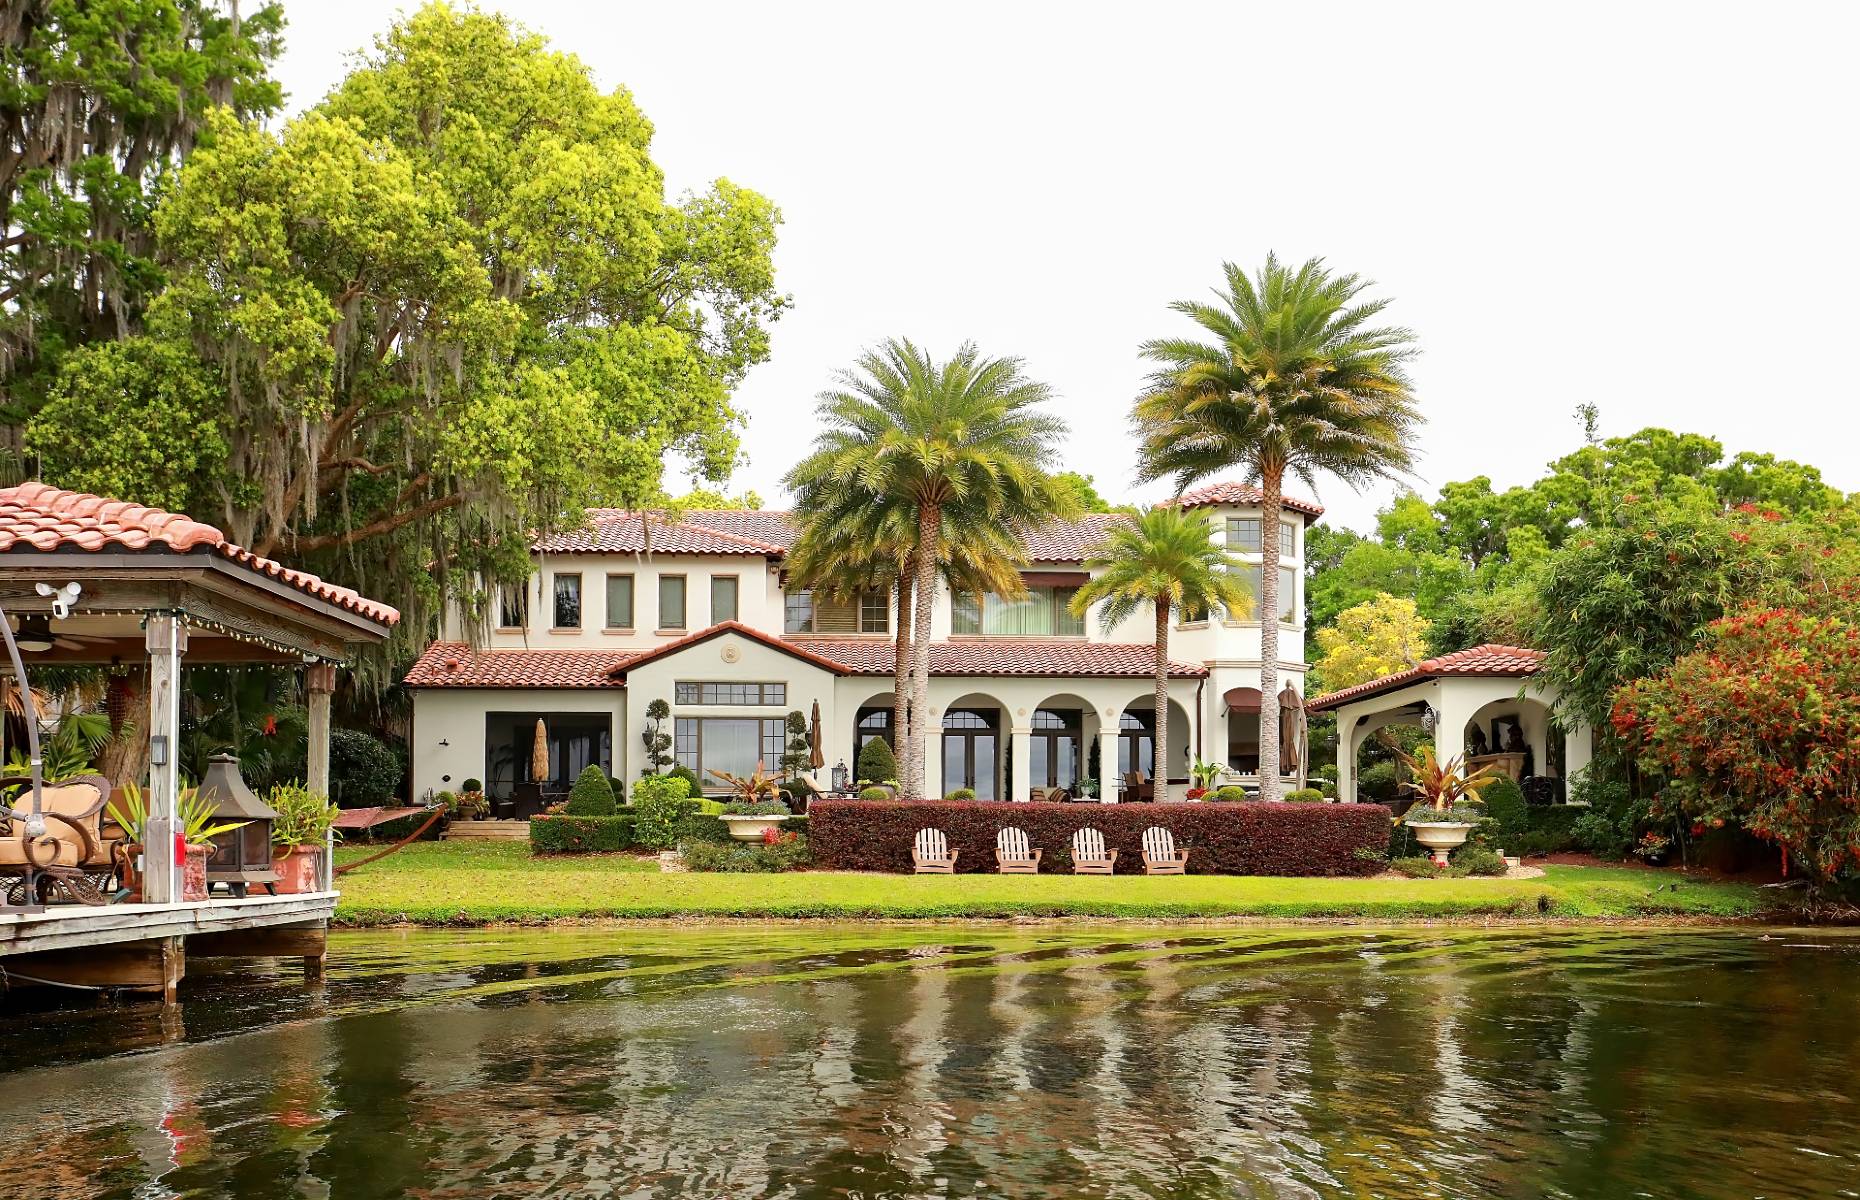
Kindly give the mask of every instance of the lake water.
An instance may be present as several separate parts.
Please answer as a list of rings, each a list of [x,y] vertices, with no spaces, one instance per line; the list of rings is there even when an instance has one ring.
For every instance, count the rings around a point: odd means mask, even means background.
[[[193,964],[178,1024],[147,1004],[11,1013],[0,1020],[8,1066],[0,1080],[0,1195],[36,1197],[919,1197],[1818,1197],[1860,1194],[1860,936],[1751,929],[941,926],[806,925],[339,934],[326,986],[305,992],[294,963]]]

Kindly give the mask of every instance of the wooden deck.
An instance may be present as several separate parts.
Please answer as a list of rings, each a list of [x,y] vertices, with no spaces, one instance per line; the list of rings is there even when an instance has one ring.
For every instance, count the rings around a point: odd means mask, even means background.
[[[338,892],[330,891],[282,896],[256,896],[243,899],[219,898],[203,902],[165,904],[53,905],[38,913],[0,915],[0,957],[46,951],[137,943],[151,940],[327,922],[334,911]]]

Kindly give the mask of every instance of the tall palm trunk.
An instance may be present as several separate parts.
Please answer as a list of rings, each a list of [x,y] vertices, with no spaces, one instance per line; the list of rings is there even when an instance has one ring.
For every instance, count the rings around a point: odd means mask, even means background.
[[[903,754],[908,741],[910,725],[909,673],[911,648],[914,643],[911,626],[913,610],[914,570],[908,569],[901,573],[896,586],[896,626],[894,672],[894,696],[892,742],[897,753]]]
[[[1167,759],[1169,707],[1168,690],[1170,599],[1164,594],[1155,602],[1154,679],[1154,742],[1152,771],[1154,787],[1153,796],[1157,802],[1167,801],[1168,764]]]
[[[1260,709],[1260,800],[1275,801],[1281,799],[1280,720],[1278,674],[1281,606],[1279,597],[1280,533],[1282,498],[1283,465],[1262,469],[1262,539]]]
[[[904,793],[909,798],[925,798],[926,767],[932,726],[928,703],[928,684],[932,611],[937,573],[937,554],[940,537],[940,506],[927,502],[920,505],[918,534],[913,571],[916,594],[910,676],[911,750],[904,774]]]

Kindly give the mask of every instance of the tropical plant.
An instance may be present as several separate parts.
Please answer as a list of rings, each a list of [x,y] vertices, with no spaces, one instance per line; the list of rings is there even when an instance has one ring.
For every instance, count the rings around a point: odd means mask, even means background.
[[[110,733],[107,715],[100,713],[68,714],[60,722],[55,732],[41,743],[41,780],[50,783],[96,772],[93,756],[109,741]],[[5,764],[4,773],[10,776],[27,777],[32,764],[24,746],[15,746]]]
[[[1025,377],[1019,358],[985,358],[972,343],[941,364],[907,340],[893,340],[865,354],[820,397],[821,430],[813,451],[789,477],[909,504],[917,527],[909,570],[915,590],[909,685],[911,712],[927,712],[930,627],[937,578],[955,520],[1012,532],[1054,515],[1071,515],[1072,492],[1054,486],[1049,470],[1066,427],[1061,419],[1042,411],[1051,389]],[[903,731],[905,792],[921,796],[926,773],[923,733],[913,727]]]
[[[1100,605],[1099,622],[1107,632],[1148,606],[1154,618],[1153,665],[1154,743],[1155,778],[1167,780],[1169,649],[1171,612],[1190,616],[1222,609],[1235,614],[1251,613],[1253,597],[1239,574],[1242,562],[1213,540],[1209,520],[1203,515],[1167,506],[1122,517],[1107,529],[1104,540],[1088,554],[1084,564],[1093,577],[1074,594],[1070,610],[1083,617],[1093,606]],[[1220,769],[1217,764],[1198,764],[1214,768],[1206,780],[1196,775],[1195,786],[1204,787]]]
[[[737,775],[721,770],[709,770],[707,773],[722,782],[729,791],[729,797],[725,802],[725,812],[740,812],[745,805],[753,806],[768,803],[770,798],[779,795],[778,786],[782,780],[780,772],[765,772],[763,763],[758,761],[754,771],[748,775]],[[786,806],[774,801],[783,812],[788,811]]]
[[[1189,776],[1195,786],[1209,790],[1213,789],[1217,778],[1226,768],[1225,764],[1198,758],[1189,768]]]
[[[142,844],[147,820],[146,801],[138,785],[131,781],[120,786],[120,797],[112,797],[106,808],[107,817],[123,829],[128,842]]]
[[[1483,811],[1472,806],[1480,800],[1480,791],[1502,777],[1494,765],[1488,765],[1468,774],[1461,756],[1453,756],[1443,761],[1439,760],[1432,744],[1424,743],[1411,755],[1396,749],[1396,754],[1409,768],[1413,777],[1399,786],[1416,794],[1417,800],[1404,819],[1409,823],[1476,821],[1483,817]]]
[[[183,787],[177,793],[175,807],[175,827],[187,846],[203,846],[216,836],[242,828],[248,821],[217,822],[217,804],[201,794],[199,787]]]
[[[1277,562],[1285,476],[1289,474],[1315,488],[1317,475],[1333,474],[1354,486],[1409,470],[1418,419],[1404,365],[1413,353],[1412,335],[1403,328],[1374,325],[1388,301],[1360,299],[1369,283],[1355,274],[1333,275],[1316,258],[1293,270],[1271,255],[1253,278],[1233,264],[1224,264],[1226,287],[1215,304],[1186,300],[1171,307],[1196,323],[1211,339],[1168,338],[1146,342],[1142,352],[1158,367],[1135,409],[1141,481],[1172,479],[1179,492],[1197,480],[1238,467],[1259,484],[1262,494],[1261,693],[1277,695],[1281,608]],[[1261,799],[1277,800],[1281,789],[1277,705],[1264,704],[1261,711]]]
[[[273,786],[267,796],[267,803],[278,814],[272,823],[271,838],[274,845],[286,848],[323,845],[341,811],[324,795],[294,781]]]

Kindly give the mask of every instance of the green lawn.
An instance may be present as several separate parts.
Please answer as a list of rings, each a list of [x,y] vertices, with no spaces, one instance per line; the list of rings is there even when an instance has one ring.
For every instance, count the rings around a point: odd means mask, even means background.
[[[687,916],[898,918],[1056,916],[1157,918],[1258,917],[1364,917],[1371,918],[1495,916],[1614,917],[1689,915],[1745,918],[1759,914],[1758,893],[1743,884],[1696,882],[1674,873],[1627,869],[1554,866],[1537,879],[1384,880],[1239,877],[924,876],[805,872],[777,875],[661,874],[654,859],[622,855],[531,857],[526,843],[418,843],[339,879],[338,922],[361,925],[400,922],[459,924],[583,917],[656,918]],[[364,856],[367,846],[339,849],[339,863]]]

